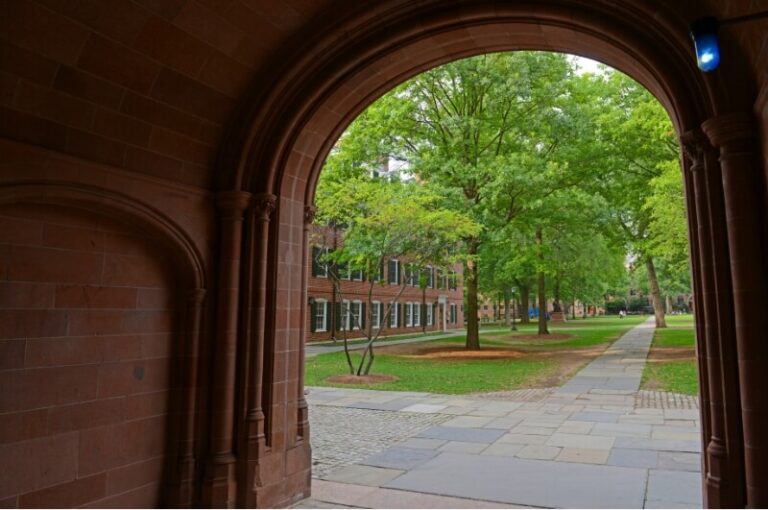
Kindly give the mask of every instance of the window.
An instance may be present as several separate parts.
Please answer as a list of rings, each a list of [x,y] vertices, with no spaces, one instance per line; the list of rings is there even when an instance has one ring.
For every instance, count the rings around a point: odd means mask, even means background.
[[[409,264],[407,271],[408,285],[413,286],[418,285],[419,274],[419,270],[415,266],[414,264]]]
[[[450,304],[450,317],[449,322],[454,323],[458,322],[457,321],[457,308],[456,304]]]
[[[428,303],[425,308],[426,310],[426,325],[428,326],[432,326],[433,324],[433,308],[432,304]]]
[[[405,304],[405,327],[409,327],[413,326],[413,303],[409,302]]]
[[[456,271],[451,271],[450,274],[449,284],[449,288],[452,290],[456,290],[457,288],[457,275]]]
[[[364,280],[363,279],[363,273],[362,269],[354,269],[350,271],[350,276],[351,280],[360,281]]]
[[[341,303],[341,308],[339,330],[342,331],[346,331],[350,330],[351,319],[350,308],[350,304],[349,300],[343,300]]]
[[[371,324],[372,328],[376,329],[380,328],[382,311],[382,303],[373,300],[372,304],[371,319]]]
[[[400,265],[398,259],[392,259],[389,261],[388,274],[388,282],[391,284],[399,284],[400,278]]]
[[[440,277],[440,288],[447,289],[448,289],[448,277],[446,274],[442,274]]]
[[[390,306],[391,307],[390,316],[390,328],[397,328],[399,319],[398,314],[398,306],[397,302],[392,302]]]
[[[425,271],[427,275],[427,287],[430,288],[434,288],[434,278],[433,269],[430,265],[425,268]]]
[[[417,327],[421,325],[421,306],[423,306],[419,303],[413,303],[413,327]]]
[[[324,258],[328,251],[327,247],[312,246],[312,276],[324,278],[328,278],[328,265],[325,261]]]
[[[327,331],[328,317],[328,302],[324,299],[315,299],[314,303],[312,307],[313,312],[312,321],[312,331],[317,332],[323,332]]]
[[[437,288],[439,289],[444,288],[444,282],[443,277],[442,270],[438,269],[437,271],[436,269]]]
[[[363,326],[364,322],[362,315],[363,306],[360,300],[356,300],[351,302],[350,308],[351,314],[350,312],[351,328],[352,330],[356,330],[361,329],[361,326]]]

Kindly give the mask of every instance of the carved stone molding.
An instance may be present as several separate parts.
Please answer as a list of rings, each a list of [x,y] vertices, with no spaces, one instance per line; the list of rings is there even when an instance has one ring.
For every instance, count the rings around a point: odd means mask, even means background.
[[[242,217],[243,213],[251,204],[252,200],[252,196],[250,193],[241,191],[230,191],[226,192],[220,192],[215,195],[214,199],[216,206],[223,214],[224,218]]]
[[[314,220],[317,211],[315,206],[311,205],[307,205],[304,209],[304,221],[305,225],[311,224]]]
[[[256,218],[262,221],[269,221],[272,214],[277,206],[277,197],[272,194],[258,194],[253,196],[253,205],[255,210]]]
[[[731,144],[742,142],[750,142],[757,137],[757,128],[754,117],[751,113],[732,113],[715,117],[707,120],[701,126],[703,131],[714,146],[723,149],[728,149]]]
[[[700,129],[696,129],[685,132],[681,135],[680,140],[681,145],[685,159],[690,163],[687,167],[691,170],[695,171],[701,168],[703,164],[704,155],[706,150],[711,147],[705,134]]]

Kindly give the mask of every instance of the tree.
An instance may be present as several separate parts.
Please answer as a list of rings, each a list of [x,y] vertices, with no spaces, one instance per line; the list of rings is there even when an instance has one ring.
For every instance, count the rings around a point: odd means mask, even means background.
[[[420,184],[376,177],[361,167],[354,168],[338,162],[332,154],[319,181],[316,203],[318,212],[316,221],[322,225],[344,225],[343,241],[337,249],[324,255],[321,262],[330,264],[329,276],[337,293],[341,296],[340,280],[343,275],[341,269],[363,271],[366,276],[368,292],[365,305],[358,310],[344,309],[340,311],[343,323],[352,323],[363,332],[367,341],[360,360],[355,368],[348,350],[346,327],[344,329],[344,347],[350,374],[369,375],[375,356],[374,344],[383,328],[374,329],[372,323],[374,286],[384,284],[383,266],[391,259],[410,262],[405,268],[420,268],[426,265],[446,266],[460,259],[456,245],[464,238],[474,235],[479,227],[461,214],[441,206],[441,198]],[[393,307],[417,269],[408,269],[397,280],[398,291],[380,314],[382,324],[389,319]]]
[[[655,231],[651,226],[653,222],[653,212],[651,207],[646,206],[647,197],[653,194],[652,182],[673,167],[679,168],[679,155],[673,127],[667,114],[655,98],[639,84],[619,72],[607,72],[585,78],[596,97],[594,119],[599,128],[595,130],[594,142],[598,153],[602,153],[599,162],[602,179],[597,189],[607,200],[617,228],[614,232],[614,236],[623,240],[645,268],[651,295],[657,327],[666,327],[654,246],[666,232]]]

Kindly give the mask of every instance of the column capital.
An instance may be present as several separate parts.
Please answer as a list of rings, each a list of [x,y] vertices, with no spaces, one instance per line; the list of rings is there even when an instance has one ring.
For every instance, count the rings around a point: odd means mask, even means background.
[[[304,221],[306,225],[307,225],[311,224],[314,220],[317,210],[316,212],[316,207],[313,205],[307,205],[304,209]]]
[[[242,217],[243,213],[251,204],[252,196],[250,193],[242,191],[228,191],[215,193],[214,200],[216,207],[223,212],[226,217]]]
[[[710,147],[709,141],[704,133],[701,129],[694,129],[684,132],[680,137],[680,141],[685,159],[689,161],[691,170],[697,170],[703,162],[703,158],[705,150]]]
[[[252,197],[257,218],[263,221],[269,221],[272,213],[276,209],[277,203],[277,197],[272,194],[263,193],[261,194],[257,194]]]
[[[740,112],[721,115],[714,117],[703,122],[701,127],[713,146],[720,148],[724,148],[735,142],[749,142],[757,136],[757,128],[753,114]]]

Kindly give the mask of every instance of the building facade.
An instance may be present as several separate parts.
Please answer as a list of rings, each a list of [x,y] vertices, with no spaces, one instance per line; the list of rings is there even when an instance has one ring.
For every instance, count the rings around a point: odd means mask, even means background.
[[[462,272],[461,263],[445,269],[430,266],[416,267],[406,261],[393,258],[387,260],[377,275],[366,275],[362,270],[333,266],[325,262],[323,255],[334,247],[321,227],[313,226],[314,240],[307,258],[309,275],[308,286],[307,341],[312,342],[348,338],[362,338],[370,323],[372,334],[378,333],[380,337],[421,332],[436,332],[460,328],[464,326]],[[339,274],[339,286],[334,290],[333,279],[335,274]],[[372,294],[369,304],[369,290]]]

